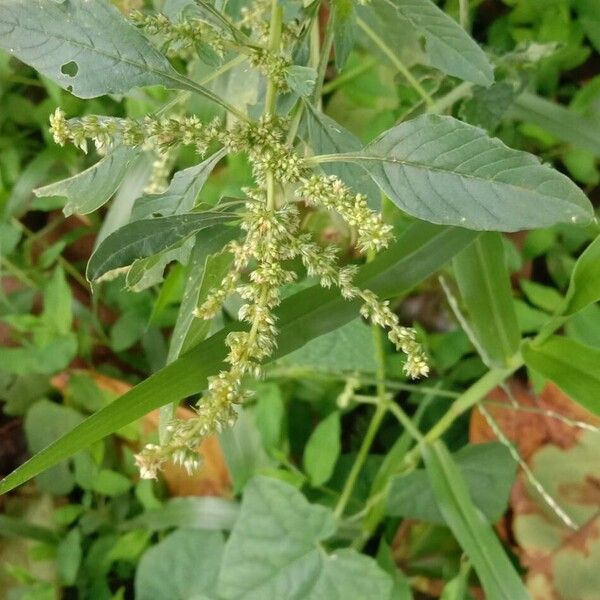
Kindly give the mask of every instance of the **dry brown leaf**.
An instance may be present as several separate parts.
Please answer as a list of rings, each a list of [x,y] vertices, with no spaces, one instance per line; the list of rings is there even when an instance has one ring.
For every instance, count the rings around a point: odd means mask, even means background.
[[[600,427],[600,419],[593,415],[569,398],[554,384],[549,382],[537,397],[519,380],[513,379],[509,383],[512,399],[502,388],[497,388],[490,393],[487,399],[495,402],[486,404],[487,409],[509,440],[514,443],[522,457],[526,460],[538,449],[547,444],[554,444],[562,448],[568,448],[577,443],[583,430],[547,415],[520,409],[510,404],[514,399],[522,408],[556,413],[574,421],[578,421]],[[474,409],[471,414],[469,437],[472,443],[481,443],[498,440],[480,409]]]

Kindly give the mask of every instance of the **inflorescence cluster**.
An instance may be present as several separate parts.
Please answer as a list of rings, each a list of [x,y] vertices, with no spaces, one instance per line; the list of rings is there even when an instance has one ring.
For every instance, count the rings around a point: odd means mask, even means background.
[[[336,287],[345,299],[359,301],[361,317],[386,329],[390,341],[406,355],[405,372],[411,378],[426,376],[429,370],[426,358],[413,329],[402,326],[387,301],[383,301],[372,291],[356,285],[357,266],[340,264],[336,245],[321,246],[307,233],[302,231],[299,204],[334,211],[353,229],[359,251],[373,254],[387,247],[392,237],[392,228],[370,208],[364,195],[355,193],[336,177],[312,173],[306,163],[286,141],[286,121],[267,113],[258,121],[240,121],[227,129],[219,118],[204,125],[196,116],[149,116],[140,120],[90,116],[68,120],[60,108],[51,117],[51,131],[57,144],[72,143],[87,152],[89,139],[102,154],[119,144],[155,151],[166,166],[179,146],[193,146],[201,156],[213,145],[220,144],[230,153],[245,152],[251,162],[257,187],[246,190],[245,208],[240,214],[242,238],[229,243],[223,250],[232,255],[232,269],[197,310],[197,318],[211,319],[217,315],[228,298],[236,293],[243,301],[238,317],[245,326],[228,334],[225,341],[228,351],[225,369],[208,380],[208,388],[197,405],[195,417],[187,420],[174,419],[167,427],[167,440],[163,445],[149,444],[135,457],[143,478],[154,478],[168,460],[183,465],[190,473],[199,467],[198,445],[205,437],[233,424],[236,418],[236,407],[250,396],[244,388],[244,378],[261,376],[261,366],[275,352],[278,332],[275,310],[280,303],[282,287],[297,280],[297,271],[291,266],[301,263],[308,276],[316,278],[324,288]],[[196,34],[206,42],[206,23],[191,21],[188,28],[175,27],[166,17],[137,17],[139,25],[170,40],[186,39],[193,44]],[[277,84],[277,72],[286,70],[284,63],[268,52],[259,58],[262,65],[271,64],[269,74],[271,81]]]

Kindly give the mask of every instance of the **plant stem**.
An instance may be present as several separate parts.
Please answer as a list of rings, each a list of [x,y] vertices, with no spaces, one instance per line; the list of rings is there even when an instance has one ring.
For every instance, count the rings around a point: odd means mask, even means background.
[[[399,72],[405,77],[429,107],[434,104],[433,99],[421,85],[395,53],[368,24],[364,22],[361,18],[357,18],[357,23],[362,30],[366,33],[385,55]]]
[[[469,6],[469,0],[459,0],[459,18],[461,26],[468,32],[470,31]]]
[[[463,82],[434,102],[427,108],[427,112],[431,114],[439,114],[443,113],[453,106],[457,101],[467,96],[471,91],[473,87],[473,84],[469,82]]]
[[[318,105],[320,104],[323,86],[327,67],[333,46],[334,34],[333,20],[330,15],[325,29],[320,58],[317,69],[317,77],[312,96],[313,104]]]
[[[358,453],[334,511],[334,517],[338,519],[342,516],[356,484],[359,474],[363,467],[376,435],[390,404],[387,395],[384,381],[386,377],[385,364],[385,347],[381,328],[373,323],[371,327],[375,349],[377,368],[377,405]]]

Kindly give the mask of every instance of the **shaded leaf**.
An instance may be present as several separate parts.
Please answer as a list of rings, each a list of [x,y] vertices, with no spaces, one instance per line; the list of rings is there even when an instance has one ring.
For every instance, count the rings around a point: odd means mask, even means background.
[[[308,475],[313,486],[320,486],[327,482],[332,475],[341,450],[341,429],[340,414],[338,411],[334,411],[319,423],[312,433],[305,446],[303,461],[304,469]]]
[[[567,306],[564,312],[567,314],[572,314],[584,308],[588,305],[600,301],[600,236],[598,236],[585,250],[578,259],[573,270],[566,298]]]

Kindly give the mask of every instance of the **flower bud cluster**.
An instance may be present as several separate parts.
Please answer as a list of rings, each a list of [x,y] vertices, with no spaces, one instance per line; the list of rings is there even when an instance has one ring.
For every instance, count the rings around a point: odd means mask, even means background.
[[[286,77],[286,70],[293,63],[289,59],[279,54],[275,54],[266,49],[260,48],[254,48],[250,57],[250,63],[257,68],[274,84],[278,91],[285,92],[289,91],[289,86]]]
[[[178,23],[173,22],[165,15],[161,13],[145,14],[139,11],[134,11],[130,16],[132,22],[150,36],[159,36],[175,51],[195,46],[202,43],[206,44],[212,48],[219,56],[223,55],[225,47],[225,40],[222,32],[216,31],[207,23],[199,19],[188,18]]]
[[[224,129],[221,121],[217,118],[207,124],[202,123],[197,116],[162,117],[148,116],[141,120],[103,117],[93,115],[67,120],[62,109],[58,108],[50,117],[50,130],[56,143],[62,146],[66,143],[72,143],[86,153],[88,149],[88,139],[92,140],[99,152],[104,153],[118,141],[128,147],[141,147],[165,153],[178,145],[192,145],[200,155],[204,154],[213,142],[221,142],[227,133]]]
[[[237,23],[238,27],[249,30],[253,39],[266,44],[269,38],[270,26],[271,0],[254,0],[241,8],[241,20]],[[295,21],[285,21],[282,26],[282,38],[284,46],[288,46],[298,39],[301,32],[301,24]]]
[[[266,180],[267,173],[274,173],[281,182],[288,183],[297,181],[307,173],[302,158],[295,153],[292,148],[284,143],[285,137],[284,129],[285,121],[267,113],[256,123],[248,122],[236,124],[223,139],[224,146],[231,152],[246,152],[252,165],[254,178],[261,186]]]
[[[341,180],[334,176],[322,176],[312,175],[297,191],[297,195],[309,206],[319,205],[336,212],[345,220],[348,225],[356,230],[358,239],[358,248],[363,252],[372,251],[377,252],[387,247],[392,235],[392,227],[384,223],[381,214],[376,213],[369,208],[366,197],[361,194],[354,194]]]

